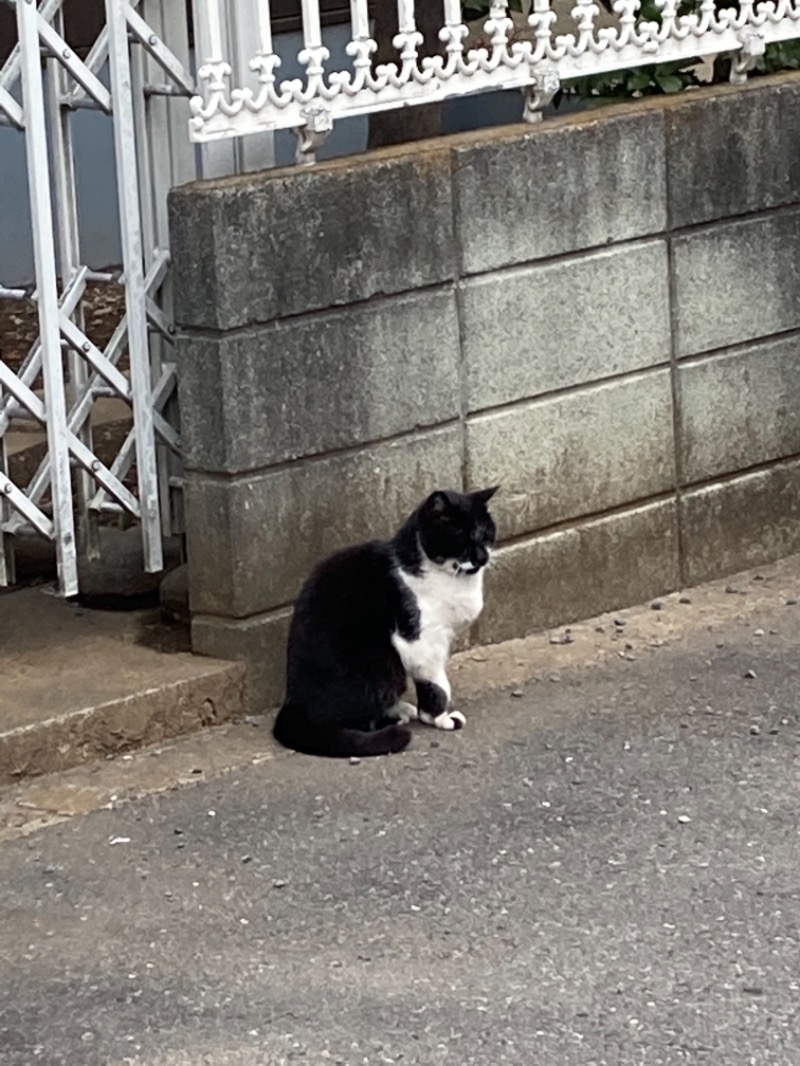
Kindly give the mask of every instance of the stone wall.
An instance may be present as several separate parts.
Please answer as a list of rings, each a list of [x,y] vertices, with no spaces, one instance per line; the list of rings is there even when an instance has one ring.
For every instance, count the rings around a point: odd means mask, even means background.
[[[472,637],[495,642],[633,602],[800,550],[800,79],[786,75],[740,88],[717,88],[550,121],[420,144],[318,166],[198,183],[174,191],[171,206],[194,648],[200,652],[249,660],[252,706],[267,707],[281,696],[284,645],[292,601],[309,569],[323,554],[360,539],[388,534],[432,487],[503,484],[494,506],[503,540],[488,581],[487,608]]]

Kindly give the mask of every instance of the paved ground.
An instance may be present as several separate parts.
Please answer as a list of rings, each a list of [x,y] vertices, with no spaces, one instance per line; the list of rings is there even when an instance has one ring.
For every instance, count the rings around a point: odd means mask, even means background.
[[[241,665],[192,655],[185,646],[182,628],[165,626],[157,611],[116,612],[85,609],[48,593],[48,585],[0,592],[0,787],[27,775],[63,769],[143,742],[159,740],[240,714],[243,707],[243,671]],[[0,831],[4,825],[2,795],[0,790]]]
[[[691,605],[669,596],[661,610],[624,611],[625,627],[614,627],[611,617],[574,629],[574,645],[550,645],[547,637],[513,645],[514,664],[532,678],[466,701],[467,730],[440,736],[422,728],[406,754],[354,765],[281,753],[192,787],[149,795],[0,843],[0,1064],[54,1063],[158,1066],[295,1063],[564,1066],[575,1064],[787,1064],[800,1063],[800,878],[799,801],[800,559],[774,568],[691,594]],[[461,688],[474,693],[477,673],[497,666],[491,654],[471,653]],[[270,747],[264,730],[253,729],[254,747]]]

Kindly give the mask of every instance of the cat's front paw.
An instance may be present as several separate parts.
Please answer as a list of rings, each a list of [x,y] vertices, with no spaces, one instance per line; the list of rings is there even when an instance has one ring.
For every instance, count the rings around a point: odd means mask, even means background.
[[[465,716],[460,711],[446,711],[436,716],[420,712],[420,720],[425,723],[433,726],[438,729],[450,731],[462,729],[466,722]]]

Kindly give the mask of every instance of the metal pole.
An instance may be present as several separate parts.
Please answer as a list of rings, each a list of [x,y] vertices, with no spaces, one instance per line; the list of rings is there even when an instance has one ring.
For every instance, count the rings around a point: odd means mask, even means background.
[[[48,447],[51,469],[51,491],[59,586],[63,595],[72,596],[78,593],[78,578],[63,368],[59,328],[59,315],[45,114],[36,9],[31,0],[21,0],[16,5],[26,132],[25,136],[28,184],[31,208],[37,289],[37,304],[45,393]]]
[[[163,569],[158,482],[153,422],[148,334],[136,146],[133,142],[134,120],[126,12],[128,0],[105,0],[109,38],[109,55],[114,123],[114,136],[120,222],[126,290],[126,304],[132,399],[136,440],[136,456],[145,568],[149,573]]]

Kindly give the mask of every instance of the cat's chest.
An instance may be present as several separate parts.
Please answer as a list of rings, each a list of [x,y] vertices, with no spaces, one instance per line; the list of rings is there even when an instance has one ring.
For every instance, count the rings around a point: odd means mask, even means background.
[[[483,570],[471,575],[455,575],[445,571],[433,570],[418,576],[403,574],[402,578],[414,597],[419,613],[421,635],[432,629],[445,630],[451,634],[471,624],[479,615],[483,606]]]

